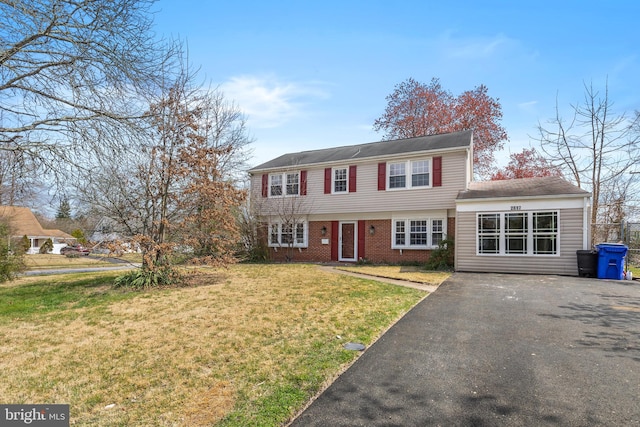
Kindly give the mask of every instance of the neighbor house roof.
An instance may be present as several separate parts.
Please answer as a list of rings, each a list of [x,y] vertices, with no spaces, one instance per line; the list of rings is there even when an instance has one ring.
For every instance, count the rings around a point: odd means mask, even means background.
[[[560,177],[542,177],[538,178],[530,178],[506,180],[470,182],[467,190],[459,192],[457,200],[489,199],[494,198],[532,197],[555,196],[559,195],[568,196],[579,196],[583,197],[591,195],[588,191],[583,190]]]
[[[15,236],[42,237],[56,237],[68,239],[73,239],[72,236],[60,230],[43,229],[33,213],[29,208],[14,206],[0,206],[0,221],[6,222],[9,226],[11,235]]]
[[[286,154],[250,169],[249,173],[262,170],[316,164],[347,160],[368,158],[436,150],[441,150],[457,148],[470,148],[472,144],[472,131],[465,131],[395,140],[370,143],[316,150]]]

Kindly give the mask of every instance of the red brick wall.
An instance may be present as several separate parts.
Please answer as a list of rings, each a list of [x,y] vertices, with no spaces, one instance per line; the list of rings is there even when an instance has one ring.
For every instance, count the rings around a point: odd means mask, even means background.
[[[378,264],[424,263],[428,261],[431,250],[405,250],[391,249],[391,220],[366,220],[365,225],[365,258],[370,262]],[[290,261],[299,262],[331,262],[331,244],[321,244],[322,239],[328,239],[330,243],[333,237],[331,231],[331,221],[309,222],[308,248],[276,248],[269,248],[271,259],[275,261],[287,261],[289,255]],[[447,237],[453,238],[455,234],[455,218],[448,218],[447,225]],[[373,224],[375,230],[374,234],[370,235],[370,228]],[[322,227],[326,227],[326,234],[322,235]]]
[[[271,259],[275,261],[287,261],[287,256],[290,256],[291,260],[295,262],[331,262],[331,244],[322,245],[322,239],[327,239],[331,242],[331,221],[324,222],[310,222],[308,226],[309,227],[308,244],[308,248],[289,248],[285,247],[279,248],[270,248]],[[322,226],[326,227],[326,234],[322,235]]]

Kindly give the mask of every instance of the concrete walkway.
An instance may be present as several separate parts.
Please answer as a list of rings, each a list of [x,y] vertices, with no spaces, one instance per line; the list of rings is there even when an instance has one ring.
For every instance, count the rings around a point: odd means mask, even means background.
[[[385,283],[388,283],[400,286],[408,287],[425,291],[432,293],[438,288],[438,286],[408,281],[382,277],[358,273],[338,269],[334,266],[322,265],[318,268],[326,272],[341,274],[366,279],[373,280]]]

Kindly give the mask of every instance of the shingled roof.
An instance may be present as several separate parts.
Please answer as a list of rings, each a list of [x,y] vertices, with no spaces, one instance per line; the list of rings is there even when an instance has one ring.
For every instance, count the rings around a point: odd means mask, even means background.
[[[67,239],[73,239],[72,236],[60,230],[43,229],[33,213],[29,208],[14,206],[0,206],[0,220],[9,224],[11,235],[15,236],[42,237],[42,238],[55,237]]]
[[[369,158],[417,152],[471,147],[472,141],[472,130],[451,133],[425,136],[405,139],[386,141],[339,147],[286,154],[252,168],[249,172],[262,170],[333,162],[345,160]]]
[[[519,197],[554,196],[558,195],[569,196],[585,196],[591,193],[582,189],[559,177],[541,177],[539,178],[532,178],[489,181],[471,182],[468,186],[467,190],[459,192],[456,200],[464,200]]]

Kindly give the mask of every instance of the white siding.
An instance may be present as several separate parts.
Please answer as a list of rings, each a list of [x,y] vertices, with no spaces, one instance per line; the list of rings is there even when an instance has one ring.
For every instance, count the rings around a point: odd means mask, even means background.
[[[376,213],[447,209],[455,209],[455,202],[458,192],[466,188],[467,175],[466,166],[466,152],[460,152],[442,154],[442,186],[422,189],[417,189],[386,191],[378,191],[378,161],[342,163],[330,166],[357,166],[357,192],[338,194],[324,194],[324,169],[330,165],[315,168],[309,167],[299,169],[307,171],[307,196],[278,198],[265,198],[261,196],[262,174],[252,175],[252,197],[254,205],[258,204],[262,213],[274,213],[285,208],[289,209],[293,204],[302,213],[321,215],[332,215],[366,213],[377,217]],[[301,199],[296,201],[290,199]]]
[[[583,249],[583,209],[579,208],[559,210],[559,228],[560,250],[559,256],[500,256],[476,255],[476,212],[458,212],[456,223],[456,271],[520,273],[578,275],[576,251]],[[553,205],[549,204],[549,209],[553,211]]]

